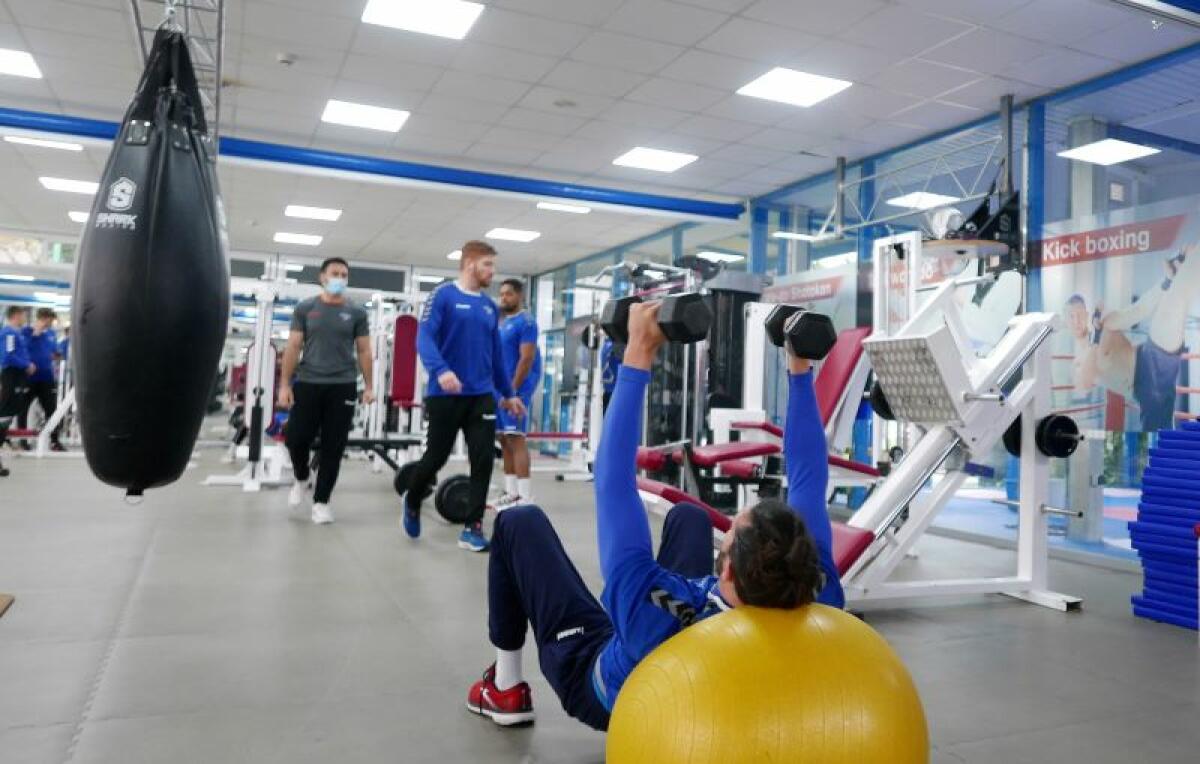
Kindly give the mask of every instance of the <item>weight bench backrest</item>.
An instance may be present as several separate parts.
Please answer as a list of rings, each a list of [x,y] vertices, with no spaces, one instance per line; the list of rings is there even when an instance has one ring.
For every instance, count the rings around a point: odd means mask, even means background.
[[[822,421],[827,430],[847,400],[847,396],[853,396],[853,400],[857,402],[863,390],[851,390],[852,382],[861,370],[860,364],[865,364],[863,341],[874,331],[867,326],[843,330],[839,334],[836,344],[822,363],[815,382],[815,392]]]

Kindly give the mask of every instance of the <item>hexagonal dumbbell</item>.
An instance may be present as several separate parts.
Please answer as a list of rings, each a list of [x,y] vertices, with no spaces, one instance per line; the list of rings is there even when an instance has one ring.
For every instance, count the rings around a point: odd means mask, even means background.
[[[837,333],[830,318],[825,315],[788,305],[778,305],[768,315],[765,323],[768,337],[772,343],[783,348],[785,341],[797,357],[813,360],[821,360],[825,358],[837,342]]]
[[[672,294],[662,299],[658,323],[668,341],[685,344],[695,343],[706,339],[712,324],[712,313],[702,295],[695,293]],[[615,344],[628,344],[628,322],[630,306],[643,301],[641,297],[632,296],[608,301],[601,314],[601,327]]]

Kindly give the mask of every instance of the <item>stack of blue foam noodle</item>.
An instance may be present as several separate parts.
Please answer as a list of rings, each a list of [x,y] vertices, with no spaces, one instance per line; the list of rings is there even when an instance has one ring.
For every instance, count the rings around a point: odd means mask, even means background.
[[[1139,519],[1129,524],[1133,546],[1139,553],[1144,568],[1144,592],[1131,598],[1134,615],[1193,629],[1198,629],[1198,584],[1196,527],[1200,520],[1200,422],[1186,422],[1179,429],[1160,431],[1157,447],[1150,450],[1150,461],[1144,473],[1142,500],[1139,506]]]

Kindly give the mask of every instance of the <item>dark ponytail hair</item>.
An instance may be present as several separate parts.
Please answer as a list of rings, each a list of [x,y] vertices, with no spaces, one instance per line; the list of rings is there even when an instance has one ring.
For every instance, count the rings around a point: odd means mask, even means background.
[[[740,599],[747,605],[784,609],[792,609],[811,603],[825,583],[816,547],[801,517],[784,503],[776,500],[765,500],[749,510],[750,520],[737,530],[730,552],[734,586]]]

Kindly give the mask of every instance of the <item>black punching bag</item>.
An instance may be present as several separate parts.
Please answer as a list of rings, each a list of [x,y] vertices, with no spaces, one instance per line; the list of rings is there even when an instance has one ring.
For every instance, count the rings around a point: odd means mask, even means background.
[[[72,316],[72,347],[78,412],[84,450],[91,470],[102,482],[126,489],[131,496],[175,481],[187,466],[204,416],[222,352],[229,312],[229,277],[224,213],[217,186],[215,156],[185,38],[179,31],[158,30],[146,68],[108,160],[78,252]]]

